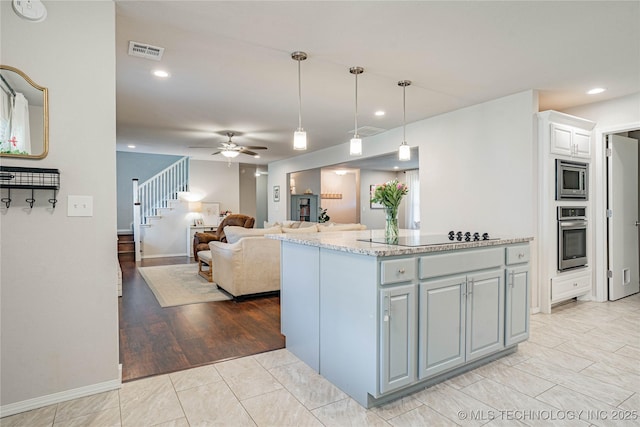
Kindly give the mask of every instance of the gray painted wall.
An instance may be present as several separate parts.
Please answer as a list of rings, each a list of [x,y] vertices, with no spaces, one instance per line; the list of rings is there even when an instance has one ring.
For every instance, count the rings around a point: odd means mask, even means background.
[[[256,178],[256,208],[257,206],[255,228],[263,228],[264,223],[268,218],[268,182],[268,178],[266,174]]]
[[[239,171],[239,190],[240,194],[239,205],[239,213],[251,216],[255,218],[257,209],[256,200],[256,179],[255,175],[256,169],[256,165],[246,164],[240,164]]]
[[[131,225],[133,221],[133,204],[132,179],[137,178],[140,184],[177,161],[183,157],[142,153],[125,152],[117,151],[116,156],[117,186],[117,226],[119,231],[131,231]]]

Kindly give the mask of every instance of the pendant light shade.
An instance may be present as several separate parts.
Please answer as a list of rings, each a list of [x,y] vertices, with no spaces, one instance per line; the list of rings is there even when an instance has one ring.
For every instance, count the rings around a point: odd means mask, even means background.
[[[409,161],[411,157],[410,147],[406,141],[406,87],[412,84],[412,82],[408,80],[402,80],[397,83],[403,88],[403,139],[401,144],[398,150],[398,157],[399,161]]]
[[[293,146],[294,150],[307,150],[307,140],[306,133],[302,127],[301,99],[301,83],[300,62],[307,59],[307,55],[305,52],[297,51],[291,54],[292,59],[298,62],[298,89],[299,111],[299,122],[297,130],[294,133],[294,139]]]
[[[358,133],[358,124],[357,120],[358,116],[358,85],[357,83],[358,75],[363,73],[364,69],[361,67],[351,67],[349,70],[351,74],[355,74],[355,120],[354,135],[350,142],[350,156],[358,156],[362,155],[362,141]]]
[[[361,137],[360,139],[358,135],[354,136],[350,141],[350,155],[353,156],[358,156],[362,155],[362,142]]]
[[[405,143],[407,142],[403,142],[399,147],[398,154],[398,159],[401,161],[409,161],[411,158],[410,146]]]

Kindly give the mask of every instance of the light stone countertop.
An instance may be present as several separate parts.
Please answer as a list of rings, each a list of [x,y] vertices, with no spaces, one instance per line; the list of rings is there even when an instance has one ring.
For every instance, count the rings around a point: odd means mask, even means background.
[[[264,237],[293,243],[329,249],[350,253],[382,257],[436,252],[485,247],[522,243],[527,243],[533,240],[533,237],[502,237],[489,240],[472,241],[468,242],[462,241],[453,241],[442,244],[431,244],[420,246],[403,246],[363,241],[358,239],[384,239],[384,230],[364,230],[362,231],[347,231],[325,232],[268,234]],[[416,239],[421,237],[446,238],[444,234],[421,234],[419,230],[400,230],[400,237],[406,237]]]

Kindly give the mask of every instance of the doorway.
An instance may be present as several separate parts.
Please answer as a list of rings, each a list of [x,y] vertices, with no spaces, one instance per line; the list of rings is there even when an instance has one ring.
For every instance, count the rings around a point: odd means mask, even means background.
[[[606,135],[606,204],[607,264],[607,299],[611,301],[620,299],[639,292],[640,288],[640,247],[638,214],[640,207],[639,186],[639,143],[640,131],[637,130]]]

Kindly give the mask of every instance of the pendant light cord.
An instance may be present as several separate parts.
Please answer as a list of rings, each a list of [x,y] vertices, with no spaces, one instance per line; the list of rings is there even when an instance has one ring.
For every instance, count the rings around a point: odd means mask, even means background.
[[[355,118],[354,122],[355,122],[354,134],[354,138],[358,138],[358,124],[357,120],[358,116],[358,73],[355,73]]]
[[[299,125],[298,130],[302,130],[301,120],[302,122],[301,105],[301,67],[300,69],[301,65],[300,66],[301,60],[297,58],[298,66],[298,77],[299,107]]]
[[[402,144],[406,144],[406,86],[403,86],[403,140]]]

